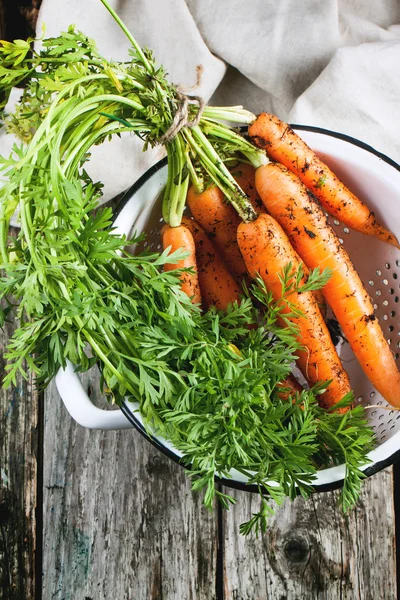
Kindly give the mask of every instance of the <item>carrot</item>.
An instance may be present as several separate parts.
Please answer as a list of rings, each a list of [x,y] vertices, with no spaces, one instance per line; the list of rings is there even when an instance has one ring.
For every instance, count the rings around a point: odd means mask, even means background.
[[[191,232],[195,243],[199,282],[204,305],[206,309],[213,305],[220,309],[225,310],[229,304],[239,300],[241,292],[239,287],[234,279],[224,264],[217,250],[202,228],[192,219],[183,216],[182,222]]]
[[[217,186],[212,185],[200,193],[196,192],[194,185],[189,188],[187,199],[190,210],[197,223],[212,237],[213,241],[224,260],[230,272],[240,280],[246,276],[246,267],[237,244],[237,228],[241,220],[234,208],[224,198],[222,191]]]
[[[233,167],[230,171],[232,175],[241,188],[249,198],[252,205],[257,214],[261,212],[265,212],[265,208],[260,198],[255,185],[255,168],[251,165],[247,163],[240,163]]]
[[[282,284],[279,277],[290,262],[295,273],[302,262],[294,250],[280,225],[270,215],[262,214],[255,221],[240,224],[238,230],[238,242],[249,272],[252,277],[260,275],[275,301],[280,303],[284,315],[298,327],[298,340],[305,349],[298,351],[298,366],[311,386],[318,381],[331,381],[324,394],[320,397],[323,404],[328,407],[332,406],[351,390],[348,376],[342,366],[315,298],[312,292],[299,292],[293,291],[288,294],[285,301],[282,300]],[[301,314],[293,316],[292,307]],[[286,305],[289,301],[291,306]]]
[[[309,268],[331,268],[332,276],[323,289],[324,296],[331,307],[355,355],[368,378],[381,395],[392,405],[400,407],[400,375],[393,356],[374,313],[371,301],[348,255],[332,229],[327,223],[324,213],[317,204],[310,199],[308,191],[298,178],[284,167],[276,163],[260,167],[256,174],[256,186],[270,214],[274,216],[286,232],[294,248]]]
[[[181,268],[192,268],[193,272],[185,272],[181,275],[182,289],[192,300],[193,303],[200,304],[202,300],[200,290],[199,280],[197,272],[197,268],[194,239],[189,229],[183,225],[173,228],[167,225],[162,228],[162,240],[164,249],[171,247],[171,253],[181,248],[189,252],[188,257],[173,264],[167,262],[164,266],[165,271]]]
[[[300,394],[303,390],[303,388],[297,380],[291,373],[286,378],[277,384],[277,388],[281,391],[278,391],[278,396],[281,400],[285,401],[294,396],[298,393]]]
[[[256,171],[254,167],[246,163],[240,163],[230,171],[231,172],[236,181],[249,198],[252,205],[257,214],[264,212],[265,213],[266,209],[257,191],[255,183],[255,175]],[[320,289],[313,292],[316,298],[322,314],[325,317],[327,309],[326,301]],[[306,277],[308,273],[308,269],[304,264],[304,272]]]
[[[327,305],[322,289],[317,289],[319,290],[315,290],[311,293],[313,293],[317,301],[318,306],[324,319],[326,318],[327,310]],[[304,273],[306,280],[309,272],[306,266],[304,266]]]
[[[256,145],[267,150],[269,156],[282,164],[299,177],[306,186],[313,192],[327,212],[334,216],[348,226],[362,233],[374,236],[381,240],[393,245],[399,247],[398,241],[393,234],[378,222],[373,212],[344,185],[331,170],[288,125],[273,115],[262,112],[249,129],[249,135]]]

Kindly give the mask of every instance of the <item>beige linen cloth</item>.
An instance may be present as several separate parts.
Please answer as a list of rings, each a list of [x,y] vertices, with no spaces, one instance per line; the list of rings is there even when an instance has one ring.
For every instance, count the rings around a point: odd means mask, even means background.
[[[189,89],[196,83],[196,66],[201,64],[204,70],[201,85],[194,91],[212,104],[221,105],[242,104],[252,112],[271,111],[289,122],[320,126],[354,136],[400,162],[400,0],[109,0],[140,44],[152,48],[158,61],[166,67],[171,81]],[[38,35],[45,23],[46,37],[57,35],[72,23],[97,41],[99,50],[108,58],[127,59],[129,43],[99,0],[43,0],[38,25]],[[165,154],[161,146],[143,154],[140,141],[132,135],[127,134],[94,149],[88,170],[94,179],[104,182],[105,201],[127,188],[145,171]],[[2,134],[0,138],[0,154],[6,154],[11,142]]]

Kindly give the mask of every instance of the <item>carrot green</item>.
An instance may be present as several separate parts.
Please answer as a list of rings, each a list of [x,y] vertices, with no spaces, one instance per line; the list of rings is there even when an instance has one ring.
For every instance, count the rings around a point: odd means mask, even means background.
[[[234,500],[216,489],[215,477],[228,477],[232,467],[247,476],[260,489],[262,509],[241,527],[243,532],[265,529],[270,508],[266,501],[268,496],[279,502],[298,493],[309,496],[318,467],[345,462],[347,473],[341,501],[346,510],[356,501],[373,436],[360,405],[343,415],[322,410],[315,399],[326,383],[304,391],[292,401],[280,401],[275,386],[290,373],[297,346],[295,331],[277,327],[279,309],[260,283],[251,292],[266,309],[260,322],[250,296],[222,313],[212,309],[203,315],[180,289],[179,271],[163,272],[163,264],[184,258],[180,250],[174,255],[143,253],[134,256],[124,251],[128,241],[113,231],[111,209],[98,207],[102,185],[91,180],[84,168],[92,146],[129,130],[143,139],[145,147],[156,143],[169,127],[180,100],[148,49],[141,49],[125,28],[132,45],[129,62],[109,62],[98,53],[94,42],[72,27],[57,38],[44,39],[39,53],[32,48],[32,42],[0,43],[0,88],[4,106],[12,86],[23,81],[27,84],[14,114],[4,116],[5,126],[20,138],[10,157],[0,158],[0,167],[8,179],[0,191],[0,230],[2,323],[14,314],[20,322],[8,346],[6,386],[14,384],[17,372],[34,371],[39,386],[46,386],[68,359],[82,371],[98,364],[109,400],[119,404],[126,398],[137,401],[149,430],[167,436],[183,454],[196,490],[204,490],[204,503],[211,508],[217,496],[225,506]],[[224,163],[240,155],[257,166],[266,161],[265,155],[223,122],[248,123],[255,117],[240,107],[224,108],[206,107],[197,126],[183,128],[167,146],[169,173],[164,200],[164,217],[172,226],[180,223],[190,180],[200,186],[209,179],[217,184],[246,221],[253,218],[253,210]],[[9,220],[17,208],[21,227],[17,237],[8,237]],[[316,290],[326,281],[327,273],[311,272],[308,287]],[[283,292],[297,283],[282,275]],[[190,119],[195,118],[196,106],[190,104]],[[250,323],[259,325],[249,331]]]

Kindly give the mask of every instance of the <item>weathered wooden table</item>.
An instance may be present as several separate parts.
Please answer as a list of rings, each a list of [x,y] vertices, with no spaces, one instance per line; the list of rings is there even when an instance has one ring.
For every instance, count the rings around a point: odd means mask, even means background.
[[[190,600],[265,600],[353,599],[368,600],[396,600],[395,519],[392,469],[385,470],[366,482],[357,510],[345,517],[337,510],[337,492],[316,495],[308,501],[298,499],[278,510],[267,534],[258,539],[238,535],[239,524],[257,510],[257,502],[249,493],[235,492],[239,504],[226,513],[217,508],[212,514],[202,507],[200,498],[193,494],[182,469],[162,455],[134,430],[119,432],[87,431],[71,421],[53,385],[41,397],[34,391],[33,382],[20,380],[14,389],[0,393],[0,600],[7,600]],[[85,376],[85,385],[98,403],[97,373]],[[1,354],[13,327],[8,324],[1,338]]]

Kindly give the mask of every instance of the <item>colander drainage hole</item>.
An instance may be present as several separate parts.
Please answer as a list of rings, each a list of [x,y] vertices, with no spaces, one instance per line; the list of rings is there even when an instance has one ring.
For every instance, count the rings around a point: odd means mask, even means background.
[[[371,414],[371,417],[375,417],[377,413],[377,411],[373,411]]]
[[[369,395],[370,395],[370,398],[374,398],[375,396],[375,392],[373,391],[371,391]]]
[[[377,275],[379,276],[383,275],[382,274],[381,270],[377,269],[376,272]]]
[[[384,300],[383,303],[384,306],[388,306],[389,302],[388,304],[388,300]]]
[[[388,285],[388,280],[387,279],[383,279],[383,281],[382,281],[385,286]]]
[[[390,269],[390,263],[385,263],[385,267],[388,269]]]
[[[373,280],[369,280],[369,285],[373,287],[374,285],[374,281]]]
[[[359,403],[363,401],[363,396],[359,396],[357,399],[357,403],[358,401]]]
[[[385,417],[384,416],[382,413],[379,417],[379,420],[381,420]]]

